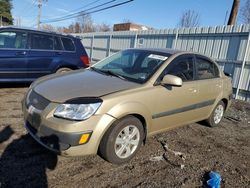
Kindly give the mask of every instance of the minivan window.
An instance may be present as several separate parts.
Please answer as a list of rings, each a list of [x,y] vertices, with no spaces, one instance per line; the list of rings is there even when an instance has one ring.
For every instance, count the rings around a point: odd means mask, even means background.
[[[60,37],[54,37],[54,50],[63,50],[60,39],[58,38]]]
[[[46,35],[42,34],[31,34],[31,49],[48,50],[53,50],[53,36]]]
[[[198,79],[207,79],[219,77],[219,71],[216,65],[213,63],[203,58],[199,58],[199,56],[196,60],[197,74]]]
[[[0,32],[0,49],[5,48],[23,49],[26,48],[27,37],[27,33],[23,32],[13,31],[4,31]]]
[[[64,48],[64,50],[69,51],[75,51],[75,47],[73,41],[71,39],[67,38],[61,38]]]

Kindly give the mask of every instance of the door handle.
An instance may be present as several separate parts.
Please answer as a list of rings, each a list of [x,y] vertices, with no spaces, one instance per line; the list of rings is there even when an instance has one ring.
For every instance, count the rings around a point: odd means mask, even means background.
[[[223,86],[220,84],[216,84],[216,88],[217,87],[221,88]]]
[[[195,88],[189,88],[188,91],[192,93],[196,93],[197,91],[197,89]]]
[[[16,54],[14,55],[19,56],[26,55],[26,51],[21,51],[23,52],[16,52]]]

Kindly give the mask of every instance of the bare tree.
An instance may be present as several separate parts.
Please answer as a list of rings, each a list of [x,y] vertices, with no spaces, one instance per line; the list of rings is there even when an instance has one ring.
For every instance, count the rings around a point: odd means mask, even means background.
[[[133,22],[129,19],[125,18],[120,22],[123,23],[131,23]]]
[[[111,26],[110,25],[105,23],[100,23],[102,24],[97,24],[96,27],[95,31],[96,30],[97,31],[104,32],[111,31]]]
[[[183,12],[178,25],[180,27],[196,27],[200,25],[200,17],[199,13],[198,13],[193,10],[185,10],[187,11]]]
[[[242,22],[246,24],[250,24],[250,0],[246,0],[245,4],[244,5],[240,10],[240,18]]]
[[[57,31],[57,28],[49,24],[42,24],[41,26],[42,30],[51,31]]]
[[[81,28],[81,32],[85,32],[83,33],[90,32],[94,32],[95,30],[94,24],[92,18],[90,14],[84,14],[83,12],[82,16],[81,16],[77,18],[77,22],[78,22]]]

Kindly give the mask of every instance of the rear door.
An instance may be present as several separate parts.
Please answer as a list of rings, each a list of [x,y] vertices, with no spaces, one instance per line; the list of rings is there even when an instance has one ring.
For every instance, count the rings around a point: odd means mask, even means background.
[[[27,58],[26,60],[27,51],[26,47],[27,41],[27,32],[23,31],[6,30],[2,30],[1,32],[0,30],[0,81],[20,81],[27,80]]]
[[[196,55],[196,79],[199,86],[199,90],[200,92],[199,96],[199,100],[205,102],[203,103],[207,103],[207,107],[203,108],[202,114],[205,118],[209,115],[212,106],[219,97],[222,91],[222,88],[223,84],[219,74],[219,70],[216,64],[207,58],[203,56],[199,55]]]
[[[37,78],[53,72],[53,63],[52,65],[55,56],[54,45],[54,37],[55,36],[46,34],[31,32],[29,38],[29,43],[30,49],[28,53],[27,54],[27,61],[28,77],[31,78]]]
[[[177,76],[182,78],[183,83],[181,87],[169,86],[163,86],[158,84],[155,88],[155,92],[154,97],[156,101],[155,107],[152,118],[153,118],[153,125],[150,131],[155,132],[161,131],[167,129],[190,122],[194,120],[198,117],[196,113],[199,109],[197,107],[199,100],[197,96],[199,95],[198,85],[194,78],[195,74],[194,61],[194,55],[181,55],[172,61],[166,68],[161,76],[160,81],[164,75],[169,74]]]

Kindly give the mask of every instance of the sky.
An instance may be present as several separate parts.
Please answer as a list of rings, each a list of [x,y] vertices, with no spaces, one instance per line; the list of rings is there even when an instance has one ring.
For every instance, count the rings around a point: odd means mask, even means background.
[[[200,13],[200,26],[211,26],[224,25],[226,14],[229,15],[233,0],[135,0],[130,3],[117,7],[96,13],[91,14],[93,21],[97,24],[104,23],[112,25],[126,20],[158,29],[175,28],[177,25],[183,12],[190,9]],[[82,10],[110,1],[110,0],[49,0],[43,3],[41,20],[44,20],[64,16],[70,13],[74,13],[74,10],[78,9]],[[12,0],[13,5],[12,13],[15,19],[19,17],[22,26],[32,27],[36,27],[38,10],[37,5],[37,0]],[[53,23],[49,23],[54,26],[67,26],[77,20],[74,18],[72,19]],[[114,3],[122,2],[127,0],[116,0]],[[241,6],[243,6],[246,0],[241,0]],[[87,5],[91,3],[95,3],[88,6]]]

